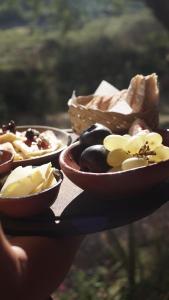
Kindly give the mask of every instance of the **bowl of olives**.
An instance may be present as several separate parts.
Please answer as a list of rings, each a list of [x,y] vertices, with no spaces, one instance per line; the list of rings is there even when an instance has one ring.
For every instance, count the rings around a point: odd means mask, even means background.
[[[100,124],[95,124],[80,135],[79,141],[72,144],[60,154],[60,166],[67,177],[75,184],[84,190],[88,190],[95,193],[102,193],[111,195],[117,197],[136,194],[144,191],[168,179],[169,175],[169,132],[166,128],[157,132],[150,132],[147,130],[143,130],[132,136],[128,134],[120,135],[114,134]],[[97,138],[100,136],[100,140]]]

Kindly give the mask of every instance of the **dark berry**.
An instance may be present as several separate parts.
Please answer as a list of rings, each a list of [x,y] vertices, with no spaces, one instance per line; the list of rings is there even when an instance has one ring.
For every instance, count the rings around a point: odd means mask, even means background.
[[[27,139],[31,141],[35,140],[35,138],[39,136],[39,132],[37,130],[31,128],[27,129],[27,130],[25,135]]]
[[[79,140],[81,144],[87,147],[92,145],[103,144],[103,141],[106,136],[112,134],[111,130],[105,126],[101,124],[97,123],[95,124],[94,124],[90,127],[87,129],[80,135]]]
[[[80,158],[79,164],[82,171],[99,173],[106,172],[108,171],[110,167],[108,165],[106,160],[107,156],[107,151],[104,147],[103,145],[94,145],[86,148],[86,149],[82,151]]]
[[[7,129],[7,125],[3,124],[2,127],[3,134],[4,133],[6,133]]]
[[[7,127],[7,131],[8,130],[13,133],[17,132],[16,131],[16,126],[14,121],[12,120],[8,123]]]

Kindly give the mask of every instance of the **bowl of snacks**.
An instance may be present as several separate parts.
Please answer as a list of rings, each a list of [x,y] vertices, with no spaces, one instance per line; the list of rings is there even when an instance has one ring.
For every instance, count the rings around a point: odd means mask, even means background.
[[[140,130],[133,135],[129,134],[122,135],[110,133],[109,129],[100,124],[95,124],[80,134],[79,141],[71,145],[63,151],[60,157],[60,164],[63,171],[68,178],[79,187],[85,190],[89,190],[93,192],[108,194],[117,197],[136,194],[154,186],[169,178],[169,130],[160,130],[157,132],[150,132],[148,129]]]
[[[40,166],[24,166],[26,167],[19,166],[15,168],[12,172],[5,177],[1,179],[0,204],[0,213],[16,218],[21,217],[28,217],[42,213],[52,205],[56,199],[63,179],[62,173],[58,170],[52,167],[51,163],[47,163]]]
[[[54,166],[58,167],[58,159],[60,152],[64,149],[71,143],[71,139],[70,135],[63,130],[51,127],[45,126],[32,125],[26,126],[16,126],[14,121],[10,121],[7,125],[2,125],[0,136],[0,150],[6,150],[11,152],[14,156],[13,166],[15,167],[21,165],[21,166],[32,165],[40,165],[51,161]]]
[[[0,150],[0,176],[7,173],[12,169],[14,156],[10,151],[2,150]]]

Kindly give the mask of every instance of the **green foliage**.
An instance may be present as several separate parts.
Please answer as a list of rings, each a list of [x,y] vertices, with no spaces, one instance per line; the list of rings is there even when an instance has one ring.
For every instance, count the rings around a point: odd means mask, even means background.
[[[4,11],[6,15],[6,19],[3,19],[0,24],[3,24],[9,26],[11,12],[13,12],[13,18],[20,16],[20,20],[18,20],[22,26],[23,24],[22,19],[32,28],[36,27],[37,25],[50,26],[57,26],[63,34],[72,28],[76,28],[80,27],[86,23],[84,22],[90,21],[96,17],[102,17],[104,16],[109,17],[115,15],[121,15],[127,12],[131,12],[136,6],[139,10],[144,7],[143,3],[138,7],[139,0],[114,0],[110,1],[106,0],[103,1],[99,0],[81,0],[77,1],[71,0],[28,0],[30,1],[22,0],[8,0],[6,1],[2,0],[0,4],[0,10]]]
[[[162,81],[167,71],[167,47],[168,34],[159,27],[156,26],[150,16],[142,15],[133,17],[129,16],[118,18],[114,18],[108,21],[106,20],[93,22],[87,25],[85,29],[80,31],[74,36],[68,35],[66,40],[63,42],[56,68],[59,75],[59,94],[63,95],[63,99],[67,99],[73,89],[76,89],[78,94],[89,94],[93,92],[101,81],[104,79],[112,83],[120,89],[127,87],[132,76],[138,73],[148,74],[156,71]],[[152,33],[151,26],[156,29]]]
[[[161,87],[164,93],[168,93],[167,77],[168,67],[168,50],[169,44],[168,33],[158,24],[147,10],[143,11],[135,14],[127,13],[124,15],[108,18],[102,17],[87,23],[84,27],[75,30],[70,30],[65,34],[61,34],[60,30],[53,29],[49,31],[38,28],[32,32],[28,27],[15,28],[8,30],[0,31],[0,37],[1,41],[0,50],[0,93],[9,113],[13,113],[26,111],[36,115],[42,115],[56,111],[67,111],[67,102],[74,89],[80,94],[88,94],[92,93],[103,79],[112,83],[120,89],[127,88],[131,77],[138,73],[148,74],[155,71],[159,76]]]
[[[92,262],[91,264],[88,253],[84,254],[86,250],[84,244],[81,250],[84,260],[86,259],[87,264],[83,262],[83,267],[76,263],[71,270],[68,276],[58,289],[54,295],[54,300],[128,300],[135,299],[140,300],[144,299],[155,300],[168,299],[169,271],[169,256],[168,249],[169,245],[168,232],[168,224],[166,227],[166,219],[161,223],[161,216],[166,217],[165,208],[161,212],[161,214],[157,214],[159,217],[151,217],[147,220],[142,220],[135,224],[133,228],[138,234],[132,237],[134,248],[136,254],[135,269],[135,283],[132,293],[128,283],[126,267],[123,263],[123,257],[119,256],[118,249],[115,242],[114,236],[123,249],[125,255],[128,256],[131,249],[128,248],[128,226],[117,230],[113,230],[113,236],[110,231],[104,233],[104,240],[102,235],[97,235],[88,237],[87,245],[89,249]],[[97,261],[98,256],[97,249],[99,244],[99,261]]]
[[[76,299],[83,300],[112,300],[110,299],[116,300],[120,300],[121,295],[123,294],[123,290],[126,284],[126,280],[122,277],[117,283],[115,279],[112,286],[111,280],[110,282],[111,275],[106,266],[100,266],[95,269],[91,269],[87,272],[82,270],[77,269],[72,272],[70,277],[70,281],[68,287],[65,282],[64,288],[62,287],[56,294],[59,300],[69,300],[67,299],[76,300]]]

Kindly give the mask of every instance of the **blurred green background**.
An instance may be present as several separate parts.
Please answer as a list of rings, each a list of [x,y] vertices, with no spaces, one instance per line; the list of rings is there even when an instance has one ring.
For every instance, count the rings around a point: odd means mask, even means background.
[[[139,73],[146,75],[155,72],[159,75],[160,95],[160,116],[161,126],[169,126],[168,107],[169,89],[169,0],[42,0],[0,0],[0,117],[1,123],[14,119],[17,124],[44,124],[66,128],[70,125],[67,113],[67,102],[74,89],[79,95],[92,93],[103,79],[108,81],[120,89],[127,88],[131,77]],[[168,215],[165,207],[149,217],[132,225],[87,237],[69,274],[54,296],[55,300],[142,300],[169,300],[169,232]]]
[[[168,18],[163,18],[168,8],[167,1],[161,1],[125,0],[76,0],[0,0],[0,117],[2,122],[14,118],[17,123],[31,123],[35,121],[39,123],[57,123],[57,116],[54,115],[60,112],[67,112],[67,102],[74,89],[79,94],[91,94],[103,79],[108,81],[120,89],[127,87],[132,76],[139,73],[146,75],[155,71],[159,77],[161,94],[160,111],[165,113],[169,92],[169,76],[168,72],[169,58],[169,36],[167,24]],[[66,126],[66,118],[61,125]]]

